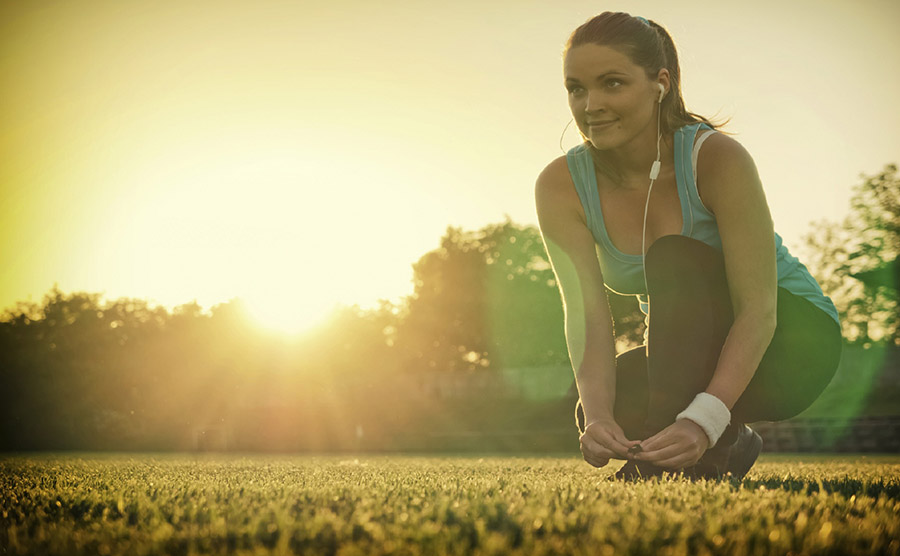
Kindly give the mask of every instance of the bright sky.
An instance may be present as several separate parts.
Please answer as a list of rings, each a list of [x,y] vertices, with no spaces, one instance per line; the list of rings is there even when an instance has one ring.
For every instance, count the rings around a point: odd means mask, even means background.
[[[194,300],[207,307],[240,295],[272,326],[303,327],[339,303],[370,303],[411,293],[412,263],[435,246],[448,225],[474,229],[510,216],[517,223],[535,223],[532,183],[545,164],[560,154],[559,137],[569,118],[561,74],[561,49],[570,31],[600,10],[623,10],[658,21],[671,31],[680,49],[685,97],[691,111],[732,118],[728,127],[756,158],[779,233],[796,252],[812,220],[844,217],[851,186],[900,157],[900,36],[896,32],[900,6],[896,1],[622,1],[598,2],[525,0],[433,2],[339,0],[327,2],[37,1],[0,3],[0,308],[25,299],[39,300],[56,282],[63,291],[104,292],[108,298],[140,297],[171,306]],[[564,146],[576,145],[577,135],[570,130]]]

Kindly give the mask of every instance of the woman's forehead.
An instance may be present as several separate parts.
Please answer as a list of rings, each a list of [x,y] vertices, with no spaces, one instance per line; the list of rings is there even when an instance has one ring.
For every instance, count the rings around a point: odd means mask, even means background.
[[[589,78],[613,72],[629,74],[641,71],[639,67],[633,63],[629,57],[615,48],[606,45],[584,44],[568,49],[564,59],[564,74],[566,78]]]

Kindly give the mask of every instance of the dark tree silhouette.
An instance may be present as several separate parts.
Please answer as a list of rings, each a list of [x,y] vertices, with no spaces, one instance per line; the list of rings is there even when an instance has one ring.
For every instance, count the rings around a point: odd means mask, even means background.
[[[863,182],[854,188],[849,215],[840,224],[824,221],[814,224],[812,232],[806,236],[807,259],[810,270],[834,302],[840,313],[846,341],[867,345],[876,342],[900,345],[900,308],[898,304],[897,259],[900,254],[900,180],[897,165],[887,165],[880,173],[870,176],[862,176]]]
[[[562,304],[556,283],[538,230],[532,226],[520,226],[508,221],[473,231],[448,228],[440,247],[424,255],[414,266],[415,293],[409,302],[408,317],[400,324],[399,343],[407,353],[407,364],[414,368],[454,371],[498,368],[565,365],[568,360],[564,335]],[[610,299],[617,325],[620,347],[629,347],[639,342],[641,322],[634,298],[611,294]]]

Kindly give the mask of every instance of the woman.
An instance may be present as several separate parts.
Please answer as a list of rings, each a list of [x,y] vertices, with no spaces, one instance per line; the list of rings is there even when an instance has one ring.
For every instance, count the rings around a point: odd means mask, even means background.
[[[774,230],[767,204],[752,158],[736,140],[716,131],[712,122],[687,111],[681,94],[679,65],[673,40],[659,24],[626,14],[606,12],[576,28],[565,47],[564,74],[572,116],[585,141],[544,168],[536,183],[536,204],[541,229],[563,298],[567,342],[580,398],[576,411],[582,452],[587,463],[600,468],[613,458],[629,460],[615,476],[630,479],[680,471],[694,478],[743,477],[758,457],[763,441],[744,423],[788,419],[809,406],[829,383],[841,355],[841,335],[837,311],[802,264],[789,254]],[[612,323],[605,290],[637,295],[648,318],[647,344],[616,356]]]

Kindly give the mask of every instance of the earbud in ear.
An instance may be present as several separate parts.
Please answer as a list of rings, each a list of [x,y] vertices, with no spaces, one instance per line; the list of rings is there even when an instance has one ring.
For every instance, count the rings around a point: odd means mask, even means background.
[[[660,93],[658,100],[658,103],[661,103],[665,95],[665,89],[664,85],[660,83],[658,86]]]

